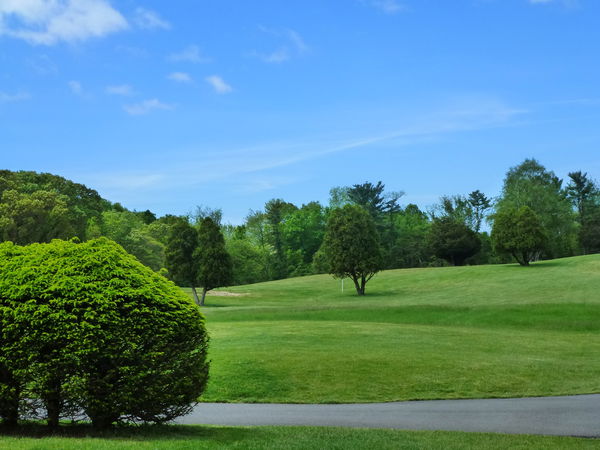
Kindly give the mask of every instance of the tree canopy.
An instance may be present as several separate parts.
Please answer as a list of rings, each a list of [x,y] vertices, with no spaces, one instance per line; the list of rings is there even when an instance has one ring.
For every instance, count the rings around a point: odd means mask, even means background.
[[[347,205],[342,208],[336,209],[331,212],[327,225],[323,246],[328,265],[328,271],[336,277],[341,278],[352,278],[358,295],[364,295],[366,283],[382,268],[383,264],[379,239],[374,220],[366,210],[359,206],[353,205]]]

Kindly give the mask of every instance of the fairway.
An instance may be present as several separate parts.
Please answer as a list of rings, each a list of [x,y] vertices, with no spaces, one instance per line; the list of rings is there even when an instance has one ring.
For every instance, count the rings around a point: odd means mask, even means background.
[[[65,428],[57,435],[49,436],[41,430],[30,427],[0,438],[0,448],[15,450],[44,449],[62,450],[71,449],[109,450],[116,449],[220,449],[224,448],[247,449],[397,449],[502,449],[506,448],[533,449],[600,449],[600,441],[593,439],[521,435],[505,435],[486,433],[476,433],[384,430],[376,429],[352,429],[321,427],[212,427],[190,426],[168,426],[164,427],[125,427],[102,433],[94,433],[85,428]]]
[[[537,263],[529,267],[506,265],[395,270],[379,273],[367,286],[367,296],[358,298],[348,282],[341,293],[341,282],[326,275],[312,276],[231,288],[226,290],[240,296],[209,296],[204,310],[211,339],[210,357],[212,361],[210,382],[202,401],[316,403],[393,401],[415,399],[480,398],[558,395],[600,392],[600,255],[592,255]]]

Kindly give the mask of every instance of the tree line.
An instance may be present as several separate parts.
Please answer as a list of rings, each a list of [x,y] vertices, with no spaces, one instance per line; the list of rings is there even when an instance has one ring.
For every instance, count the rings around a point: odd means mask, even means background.
[[[328,205],[313,201],[299,206],[281,199],[270,199],[261,210],[250,212],[241,225],[223,224],[221,210],[201,207],[185,216],[168,215],[158,218],[150,211],[132,211],[104,199],[94,190],[54,175],[29,172],[0,171],[0,240],[23,245],[34,242],[47,242],[55,238],[67,239],[76,236],[83,240],[105,236],[115,241],[149,267],[187,285],[210,272],[207,268],[202,276],[203,255],[209,251],[209,244],[222,238],[222,244],[210,248],[224,267],[230,267],[215,281],[205,280],[199,286],[219,284],[244,284],[331,271],[331,255],[323,244],[336,212],[347,205],[357,206],[367,213],[374,225],[368,232],[376,237],[382,269],[452,265],[503,263],[514,259],[524,264],[536,259],[545,259],[600,252],[600,189],[596,181],[581,171],[569,173],[567,180],[562,180],[534,159],[527,159],[507,172],[502,191],[497,197],[490,197],[477,189],[467,195],[450,195],[441,197],[438,203],[424,211],[414,204],[401,205],[403,193],[387,191],[381,181],[331,188]],[[186,234],[191,241],[188,251],[177,254],[175,241],[183,239]]]

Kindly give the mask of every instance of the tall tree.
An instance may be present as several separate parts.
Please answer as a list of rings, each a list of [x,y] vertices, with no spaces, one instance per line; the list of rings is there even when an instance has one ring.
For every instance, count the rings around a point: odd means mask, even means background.
[[[165,252],[165,262],[171,279],[177,284],[181,286],[190,286],[196,303],[200,304],[196,288],[198,275],[198,266],[195,258],[198,245],[198,234],[195,228],[185,218],[181,218],[172,224]]]
[[[505,208],[496,213],[494,217],[494,223],[491,237],[496,251],[500,253],[508,253],[514,257],[520,265],[526,266],[537,258],[543,249],[546,241],[546,236],[541,221],[535,212],[527,206],[523,206],[519,208]]]
[[[231,257],[226,249],[223,235],[220,230],[219,226],[209,217],[205,217],[200,223],[198,231],[198,246],[194,253],[194,259],[197,266],[197,279],[198,285],[202,287],[202,294],[199,305],[204,306],[206,293],[212,289],[230,284],[233,278],[232,265]]]
[[[487,198],[481,191],[475,190],[469,194],[468,198],[468,202],[472,209],[472,222],[474,231],[480,232],[482,223],[487,211],[491,208],[491,199]]]
[[[528,159],[519,165],[510,169],[505,177],[502,195],[496,206],[496,213],[506,209],[518,209],[524,206],[528,206],[537,214],[548,237],[544,251],[545,256],[550,258],[573,255],[577,246],[577,233],[575,220],[571,205],[562,186],[562,180],[534,159]]]
[[[386,204],[386,200],[383,193],[385,186],[380,180],[375,185],[369,182],[354,185],[348,189],[348,197],[351,202],[362,207],[369,212],[374,219],[376,219],[384,212]]]
[[[269,225],[269,234],[271,242],[275,252],[274,270],[273,270],[275,279],[285,278],[288,274],[288,270],[284,246],[282,231],[282,223],[287,215],[298,208],[296,206],[281,199],[272,199],[265,204],[265,216]]]
[[[329,273],[338,278],[344,278],[348,277],[353,280],[358,296],[364,295],[366,283],[383,267],[382,255],[377,231],[374,220],[366,210],[356,205],[347,205],[342,208],[333,210],[329,218],[323,244],[324,250],[329,268]]]
[[[587,207],[594,202],[600,194],[595,182],[588,177],[587,173],[583,173],[580,171],[575,172],[571,172],[568,174],[570,181],[566,187],[567,196],[572,202],[578,212],[579,220],[581,223],[585,217]]]

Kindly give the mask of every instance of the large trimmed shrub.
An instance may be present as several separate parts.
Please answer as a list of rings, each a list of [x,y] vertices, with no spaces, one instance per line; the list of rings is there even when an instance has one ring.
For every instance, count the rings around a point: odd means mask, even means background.
[[[82,243],[58,241],[21,247],[8,243],[0,244],[0,392],[17,394],[21,404],[27,399],[38,399],[43,402],[49,425],[57,426],[60,418],[82,409],[96,427],[103,428],[119,421],[165,422],[188,412],[204,389],[208,377],[207,340],[203,317],[197,307],[177,286],[140,263],[117,244],[104,238]],[[14,419],[14,402],[0,402],[0,415],[8,422]]]

